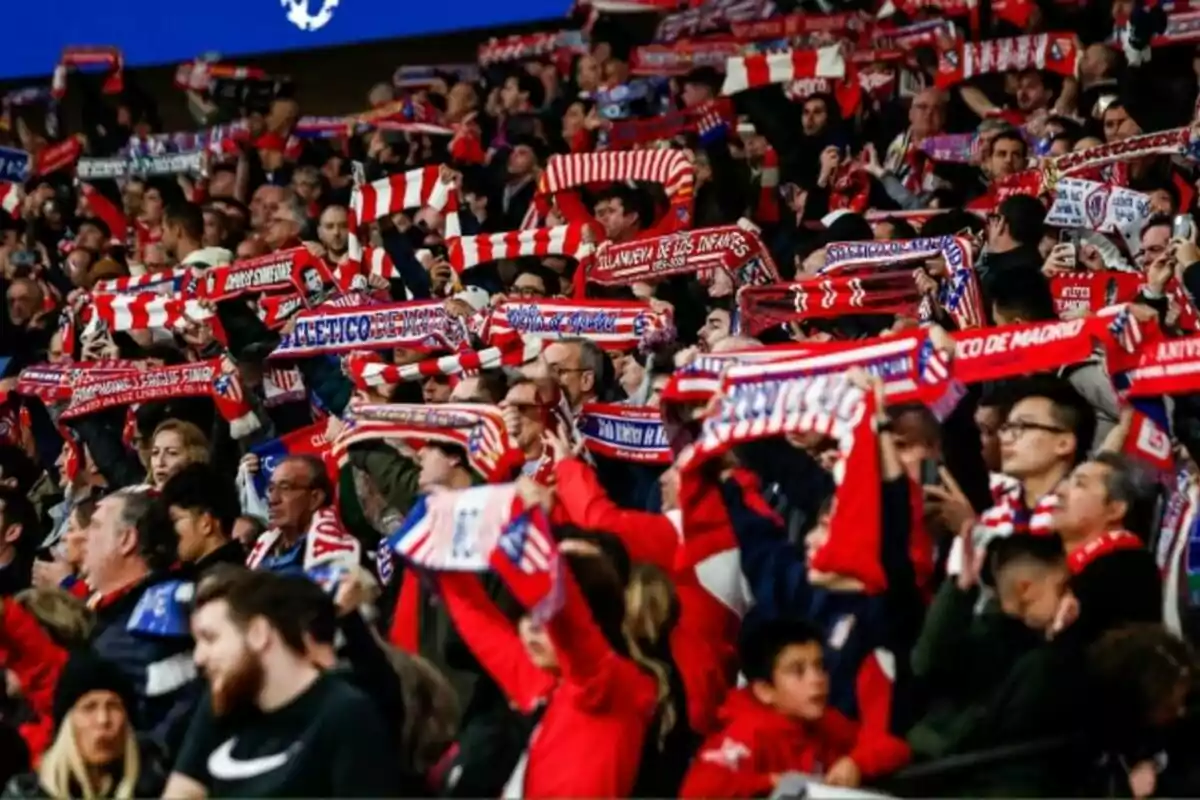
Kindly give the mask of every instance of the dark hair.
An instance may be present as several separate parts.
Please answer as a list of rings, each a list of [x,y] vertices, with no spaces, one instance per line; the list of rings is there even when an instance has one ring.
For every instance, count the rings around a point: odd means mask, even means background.
[[[14,525],[21,525],[21,533],[15,545],[18,554],[23,558],[30,556],[42,538],[36,510],[26,493],[17,488],[0,486],[0,505],[3,509],[0,513],[0,517],[4,523],[4,528],[0,530],[2,536],[8,527]]]
[[[44,471],[20,446],[11,444],[0,444],[0,475],[5,479],[14,479],[16,483],[16,488],[27,495]]]
[[[553,531],[555,538],[559,541],[573,540],[588,543],[596,547],[609,561],[613,565],[623,586],[628,584],[632,568],[631,558],[623,542],[615,534],[602,531],[585,530],[573,524],[561,524],[554,527]]]
[[[929,237],[953,235],[965,229],[978,234],[983,228],[983,223],[977,215],[958,208],[955,208],[944,213],[934,215],[923,224],[921,230],[921,236]]]
[[[172,506],[199,514],[207,513],[216,520],[225,538],[231,537],[234,524],[241,511],[236,485],[233,480],[209,464],[194,463],[185,467],[167,480],[161,491],[163,503],[169,510]]]
[[[1016,195],[1003,200],[996,211],[1006,221],[1013,239],[1022,244],[1030,245],[1039,242],[1042,236],[1046,209],[1039,199],[1025,195]]]
[[[993,586],[1004,571],[1016,564],[1034,564],[1049,567],[1059,566],[1065,564],[1066,554],[1062,539],[1057,535],[1012,534],[994,539],[988,545],[985,562],[980,577],[985,584]]]
[[[523,70],[508,76],[516,80],[519,92],[528,95],[528,100],[532,108],[537,109],[541,108],[545,101],[545,88],[540,79]]]
[[[743,624],[739,638],[739,655],[742,671],[749,681],[772,682],[775,665],[779,657],[788,646],[815,643],[819,645],[823,642],[823,636],[814,625],[804,620],[792,618],[774,618],[768,619],[752,618],[749,625]]]
[[[994,148],[995,143],[1002,140],[1006,140],[1015,141],[1020,143],[1023,154],[1028,155],[1028,144],[1022,135],[1013,128],[1007,128],[1002,130],[992,138],[992,145]]]
[[[880,223],[892,226],[893,238],[898,239],[910,239],[917,238],[917,232],[913,225],[905,219],[894,216],[889,216],[880,221]]]
[[[890,419],[894,424],[899,422],[903,419],[910,419],[914,422],[923,443],[937,447],[941,445],[941,426],[933,412],[925,404],[913,402],[889,406],[887,412]]]
[[[599,555],[589,555],[569,553],[563,555],[565,562],[585,599],[593,619],[612,649],[620,655],[628,655],[628,645],[624,635],[625,608],[625,588],[615,566],[602,551]]]
[[[236,626],[244,629],[252,619],[262,617],[275,629],[288,647],[296,654],[303,654],[306,650],[305,633],[319,641],[333,641],[331,630],[336,627],[336,613],[331,600],[314,582],[303,576],[282,575],[265,571],[252,571],[238,565],[220,565],[209,572],[197,587],[193,606],[195,610],[209,603],[222,600],[226,602],[229,616]]]
[[[1028,322],[1058,319],[1048,279],[1037,269],[1013,269],[1005,272],[1003,279],[989,283],[990,295],[994,308]]]
[[[1051,413],[1056,424],[1073,433],[1076,441],[1073,463],[1078,464],[1085,459],[1091,447],[1096,428],[1095,410],[1065,378],[1044,375],[1028,379],[1018,385],[1013,397],[1013,406],[1027,398],[1044,398],[1050,401],[1052,408]]]
[[[1134,623],[1107,631],[1087,649],[1088,667],[1098,693],[1094,696],[1104,697],[1104,727],[1109,734],[1124,737],[1142,734],[1181,686],[1191,686],[1195,680],[1197,667],[1195,653],[1189,643],[1173,635],[1159,623]]]
[[[334,489],[323,461],[318,457],[308,454],[288,455],[280,464],[290,462],[299,462],[305,464],[310,474],[310,488],[322,492],[324,496],[322,507],[333,504],[335,496]]]
[[[514,277],[514,281],[522,275],[528,274],[540,279],[543,283],[547,297],[555,297],[561,293],[561,283],[558,275],[552,270],[540,264],[531,263],[520,265]]]
[[[1120,453],[1103,451],[1096,453],[1089,461],[1100,464],[1108,468],[1108,473],[1105,478],[1105,487],[1108,500],[1112,502],[1124,502],[1131,509],[1140,497],[1129,459]]]
[[[1141,231],[1140,235],[1144,237],[1147,231],[1154,227],[1164,226],[1173,229],[1173,220],[1172,216],[1167,214],[1158,213],[1152,215],[1146,222]]]
[[[598,194],[594,199],[593,208],[600,203],[607,200],[619,200],[625,213],[636,213],[642,226],[646,225],[650,222],[649,217],[645,210],[645,205],[642,195],[638,190],[623,183],[616,183]]]
[[[178,225],[187,237],[198,242],[203,237],[204,225],[203,213],[201,207],[194,203],[185,201],[168,207],[164,214],[164,225]]]
[[[98,217],[91,216],[80,219],[79,224],[81,228],[84,225],[91,225],[100,231],[106,243],[112,236],[111,229],[108,224]]]
[[[477,376],[479,389],[478,394],[485,403],[498,404],[503,400],[507,393],[509,386],[509,382],[503,370],[498,368],[481,370]]]
[[[122,505],[118,517],[118,526],[132,528],[136,531],[138,542],[138,554],[145,562],[151,572],[162,572],[168,570],[177,559],[178,547],[178,537],[165,505],[156,492],[140,487],[127,487],[114,492],[110,497],[119,499]]]
[[[1135,188],[1139,191],[1146,193],[1157,191],[1161,191],[1167,193],[1171,200],[1172,208],[1179,209],[1181,205],[1181,196],[1178,188],[1172,180],[1161,178],[1154,178],[1138,182]],[[1168,217],[1164,213],[1163,215],[1154,215]],[[1147,228],[1151,224],[1148,221]]]

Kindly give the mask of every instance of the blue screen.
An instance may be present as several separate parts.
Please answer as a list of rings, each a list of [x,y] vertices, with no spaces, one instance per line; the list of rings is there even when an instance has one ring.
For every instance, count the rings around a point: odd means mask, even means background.
[[[8,3],[4,16],[8,31],[20,31],[16,41],[0,50],[0,79],[50,75],[65,45],[110,45],[122,48],[127,66],[138,67],[186,61],[212,50],[226,58],[287,50],[334,46],[362,41],[416,36],[564,18],[570,6],[569,0],[518,0],[509,3],[492,0],[458,0],[450,3],[425,0],[306,0],[288,0],[316,19],[324,3],[336,2],[323,25],[314,30],[303,30],[290,21],[288,6],[281,0],[56,0],[49,4],[34,2]],[[396,63],[403,64],[403,51],[398,48]]]

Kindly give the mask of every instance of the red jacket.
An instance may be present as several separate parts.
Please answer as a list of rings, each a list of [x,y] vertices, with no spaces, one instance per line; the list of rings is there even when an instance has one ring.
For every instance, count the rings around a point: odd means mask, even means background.
[[[65,651],[54,643],[32,614],[10,598],[0,599],[0,668],[12,671],[19,681],[25,702],[35,715],[35,719],[19,725],[19,731],[26,742],[35,763],[51,741],[53,734],[53,700],[56,683],[67,658]]]
[[[712,513],[690,514],[691,524],[683,527],[682,533],[666,515],[626,509],[615,504],[607,495],[590,467],[576,458],[556,463],[557,510],[566,520],[585,529],[609,532],[621,539],[633,561],[651,563],[667,572],[674,582],[680,605],[680,619],[670,638],[671,651],[685,689],[691,730],[703,735],[715,730],[716,716],[735,671],[736,636],[740,627],[740,613],[729,605],[717,583],[741,582],[736,545],[718,488],[688,476],[687,501],[710,509]]]
[[[681,791],[681,797],[706,797],[710,798],[751,797],[769,794],[773,790],[775,776],[791,771],[820,776],[844,755],[851,757],[865,778],[889,772],[906,762],[908,754],[903,742],[861,736],[859,726],[834,709],[827,709],[823,717],[815,723],[804,723],[785,716],[755,699],[748,687],[730,693],[721,711],[724,728],[706,740],[692,763]]]
[[[559,658],[561,675],[555,676],[531,663],[513,626],[492,603],[475,576],[462,573],[440,573],[438,577],[448,611],[460,635],[515,707],[527,713],[546,703],[546,709],[530,740],[522,790],[522,797],[629,797],[638,773],[644,739],[657,707],[657,684],[635,664],[613,652],[592,618],[585,600],[569,571],[563,577],[564,606],[547,625]]]

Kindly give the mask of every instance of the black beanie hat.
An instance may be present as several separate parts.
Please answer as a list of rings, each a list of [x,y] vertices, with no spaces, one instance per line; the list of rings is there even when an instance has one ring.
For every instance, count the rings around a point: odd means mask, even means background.
[[[137,706],[133,685],[115,664],[86,649],[72,651],[60,675],[56,686],[53,705],[54,726],[56,731],[72,707],[86,694],[93,691],[110,691],[118,695],[121,699],[131,724],[135,722],[134,718]]]

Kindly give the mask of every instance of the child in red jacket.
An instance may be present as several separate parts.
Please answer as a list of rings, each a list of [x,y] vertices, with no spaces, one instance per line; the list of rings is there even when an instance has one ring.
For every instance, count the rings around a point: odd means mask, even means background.
[[[775,618],[744,629],[740,649],[742,669],[750,685],[731,693],[720,711],[724,728],[705,742],[691,765],[680,795],[684,797],[752,797],[769,795],[785,772],[799,772],[814,776],[829,784],[852,787],[868,778],[888,773],[904,764],[910,755],[903,741],[885,734],[864,735],[859,725],[827,706],[829,679],[823,665],[821,632],[806,622]]]

